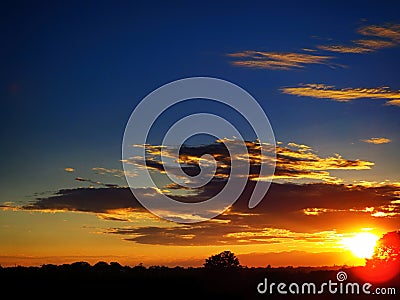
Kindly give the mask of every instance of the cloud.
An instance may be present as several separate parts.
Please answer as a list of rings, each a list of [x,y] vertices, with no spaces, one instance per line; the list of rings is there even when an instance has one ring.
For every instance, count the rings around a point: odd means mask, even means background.
[[[101,167],[96,167],[91,169],[97,174],[102,175],[110,175],[114,177],[120,178],[124,178],[124,176],[134,177],[138,175],[137,174],[133,172],[128,172],[123,170],[117,169],[112,169]]]
[[[392,47],[396,46],[397,44],[391,41],[380,40],[364,39],[359,39],[361,40],[356,40],[355,43],[367,49],[375,50]]]
[[[73,172],[76,170],[74,168],[68,167],[64,169],[66,172]]]
[[[95,185],[99,185],[107,187],[118,187],[118,185],[116,184],[112,184],[104,183],[99,181],[95,181],[90,179],[85,179],[80,177],[76,177],[75,180],[81,182],[87,182]]]
[[[342,158],[339,154],[324,158],[320,157],[314,153],[312,149],[305,145],[299,145],[289,142],[288,147],[278,146],[276,148],[276,169],[274,179],[305,179],[316,179],[328,182],[340,182],[340,179],[331,176],[329,172],[331,170],[369,170],[374,164],[373,162],[358,160],[351,160]]]
[[[63,189],[48,197],[38,198],[33,202],[25,205],[20,208],[28,210],[55,211],[74,211],[98,213],[106,213],[113,209],[135,208],[139,208],[138,204],[134,201],[128,188],[108,187],[110,188],[87,188]]]
[[[370,40],[364,39],[360,40],[353,41],[354,45],[320,45],[316,47],[320,49],[327,51],[343,53],[353,53],[358,54],[372,52],[381,49],[385,48],[394,47],[398,45],[393,42],[389,41],[377,40]]]
[[[361,35],[368,36],[372,36],[382,38],[389,39],[393,41],[400,42],[400,24],[388,24],[384,25],[372,25],[361,27],[358,31]]]
[[[399,186],[390,183],[362,185],[346,185],[338,183],[339,179],[330,175],[330,170],[368,170],[374,163],[366,161],[345,159],[338,155],[327,157],[319,157],[310,146],[292,142],[285,145],[281,142],[277,147],[275,180],[259,205],[252,209],[248,209],[248,203],[255,187],[261,159],[258,142],[246,142],[249,154],[247,158],[251,163],[246,187],[235,203],[223,214],[208,221],[190,225],[175,224],[159,219],[144,209],[128,187],[121,187],[112,185],[96,188],[91,187],[61,190],[49,196],[42,196],[29,203],[20,206],[16,204],[1,208],[30,211],[48,212],[69,211],[95,214],[99,218],[111,224],[109,228],[97,228],[100,233],[120,236],[126,241],[143,244],[166,245],[236,245],[259,244],[294,246],[300,243],[312,247],[321,242],[335,246],[342,233],[355,223],[363,227],[389,227],[398,225],[400,214],[400,199]],[[189,173],[195,173],[199,159],[204,153],[210,153],[218,163],[217,171],[222,174],[190,194],[176,184],[168,184],[157,189],[151,188],[135,188],[135,195],[156,201],[166,188],[179,193],[170,193],[173,199],[184,202],[198,202],[206,200],[220,192],[224,187],[230,172],[230,158],[223,143],[219,141],[210,145],[203,145],[195,147],[181,147],[181,155],[179,159]],[[157,158],[158,154],[157,146],[150,146],[149,155],[152,171],[161,173],[162,166]],[[313,182],[298,184],[287,182],[298,179],[306,179]],[[92,183],[98,182],[77,177],[77,180]],[[244,159],[240,155],[231,159]],[[168,157],[170,149],[164,148]],[[323,181],[316,184],[315,180]]]
[[[236,164],[249,164],[248,173],[232,175],[242,178],[245,176],[252,187],[257,180],[263,180],[272,178],[259,178],[262,161],[276,162],[276,168],[273,180],[280,182],[286,182],[300,179],[304,182],[312,182],[319,181],[333,183],[337,183],[342,180],[331,175],[330,170],[368,170],[375,164],[369,161],[345,159],[339,155],[320,157],[309,146],[292,142],[285,146],[281,143],[275,148],[269,145],[270,149],[276,149],[276,157],[265,157],[261,155],[259,142],[246,142],[247,149],[246,153],[236,152],[235,156],[230,156],[225,144],[230,143],[230,147],[234,147],[238,141],[225,139],[208,145],[192,146],[181,146],[177,167],[182,167],[185,173],[189,175],[196,175],[199,173],[199,158],[207,153],[215,159],[217,166],[215,174],[208,183],[197,188],[191,189],[166,180],[160,179],[158,188],[134,188],[135,195],[150,201],[156,201],[161,198],[161,194],[166,194],[176,200],[184,202],[200,202],[208,199],[219,193],[224,187],[231,174],[231,164],[234,159]],[[76,176],[75,181],[90,183],[90,187],[74,189],[67,189],[61,190],[52,195],[44,197],[40,196],[33,202],[21,207],[26,210],[63,211],[72,211],[89,212],[97,214],[100,218],[110,220],[130,220],[135,219],[134,214],[140,210],[141,206],[131,193],[128,188]],[[162,176],[166,176],[163,164],[159,156],[159,150],[160,146],[148,145],[146,160],[147,166],[143,166],[141,161],[131,158],[129,163],[138,168],[148,167],[152,173],[159,175],[154,177],[155,183]],[[163,149],[166,155],[172,157],[173,148],[164,147]],[[170,207],[166,206],[161,208],[168,213]],[[187,180],[192,180],[190,176]],[[98,188],[93,186],[103,186]]]
[[[371,52],[386,48],[395,47],[399,45],[400,39],[400,25],[395,24],[393,25],[385,25],[381,26],[373,25],[366,26],[359,28],[357,32],[361,35],[366,36],[371,36],[376,38],[374,39],[359,39],[352,41],[352,44],[348,45],[320,45],[316,48],[327,51],[343,53],[356,53],[358,54]]]
[[[317,49],[326,51],[340,53],[356,53],[354,54],[368,53],[387,48],[395,47],[400,44],[400,24],[387,24],[385,25],[373,25],[361,27],[357,32],[364,37],[357,39],[346,45],[341,44],[321,45],[317,45],[316,49],[308,48],[301,48],[304,53],[294,52],[269,52],[250,50],[239,52],[230,53],[226,55],[236,60],[231,62],[234,66],[263,69],[269,69],[288,70],[298,68],[302,68],[310,64],[321,64],[333,66],[335,65],[329,62],[335,57],[325,55],[317,54]],[[400,105],[396,103],[395,105]]]
[[[125,240],[143,244],[173,245],[188,246],[230,245],[241,244],[239,245],[254,244],[278,244],[286,242],[288,239],[300,241],[314,241],[316,240],[327,241],[328,236],[334,232],[319,232],[306,234],[304,233],[293,232],[289,230],[270,227],[256,227],[250,228],[244,225],[238,224],[227,224],[215,222],[208,222],[201,225],[188,225],[169,227],[169,228],[153,226],[124,228],[113,228],[108,230],[107,233],[115,234],[125,236]]]
[[[386,105],[400,106],[400,99],[396,99],[398,100],[391,100],[386,102]]]
[[[320,55],[300,53],[271,52],[253,51],[249,50],[250,51],[246,51],[228,54],[228,56],[235,58],[240,60],[233,61],[232,64],[236,66],[252,68],[273,69],[287,70],[295,68],[302,68],[308,64],[326,64],[334,57]]]
[[[386,105],[400,105],[400,91],[391,90],[387,87],[369,88],[349,88],[337,89],[333,86],[329,86],[324,84],[304,84],[297,87],[287,87],[280,89],[283,93],[292,95],[316,98],[325,99],[329,99],[340,102],[349,102],[353,100],[365,98],[374,99],[382,99],[387,100]]]
[[[375,144],[383,144],[390,143],[391,141],[390,139],[382,137],[374,137],[372,138],[360,140],[366,143]]]
[[[272,178],[260,178],[259,174],[262,161],[272,162],[275,161],[275,172],[273,178],[274,180],[297,179],[316,180],[328,182],[340,182],[339,178],[331,176],[330,170],[369,170],[375,163],[367,161],[346,159],[337,154],[337,155],[326,157],[319,157],[310,146],[293,143],[287,145],[279,144],[275,147],[276,154],[276,158],[265,156],[261,156],[259,143],[255,142],[246,141],[247,153],[240,153],[235,157],[231,158],[224,143],[234,144],[235,140],[231,139],[217,140],[214,144],[192,147],[182,146],[180,149],[180,155],[178,161],[185,173],[191,176],[198,174],[200,170],[199,165],[199,158],[206,153],[211,155],[217,163],[214,179],[224,180],[230,176],[231,159],[235,159],[237,164],[246,163],[250,163],[250,170],[248,174],[240,174],[237,176],[248,176],[249,180],[263,180]],[[146,149],[147,156],[146,159],[147,168],[160,174],[165,174],[164,166],[159,156],[160,151],[159,146],[149,145]],[[128,162],[139,168],[143,168],[142,161],[132,157]],[[164,154],[168,157],[173,157],[174,149],[166,147],[163,148]],[[176,186],[172,184],[165,187],[172,190],[181,189],[180,186]],[[267,149],[272,145],[265,145]],[[187,180],[194,180],[189,177]]]
[[[328,244],[337,245],[338,240],[355,224],[360,227],[389,228],[397,228],[400,217],[400,195],[397,185],[388,184],[375,186],[347,185],[331,183],[312,183],[306,184],[280,183],[272,183],[270,190],[258,206],[250,210],[247,205],[256,183],[250,180],[235,204],[223,214],[206,222],[190,225],[174,224],[161,220],[147,212],[138,202],[128,188],[84,188],[61,190],[52,196],[40,198],[33,202],[17,208],[21,210],[47,212],[66,211],[93,213],[105,221],[125,221],[125,227],[112,223],[114,227],[98,229],[100,233],[118,235],[127,241],[142,244],[165,245],[237,245],[256,244],[281,245],[297,245],[301,243],[312,248],[319,242],[323,242],[326,248]],[[222,189],[224,185],[219,181],[212,181],[209,185],[205,186],[197,196],[190,196],[191,201],[206,198]],[[152,189],[144,189],[140,191],[142,196],[153,197],[158,195],[159,191]]]
[[[141,244],[194,246],[219,245],[267,244],[271,247],[275,244],[285,245],[302,243],[311,247],[319,242],[323,242],[326,248],[330,244],[334,246],[343,238],[343,233],[356,224],[361,227],[391,227],[396,228],[400,217],[400,203],[392,203],[398,187],[390,185],[378,187],[369,187],[334,184],[308,184],[302,185],[273,183],[269,192],[258,207],[250,210],[246,205],[255,183],[250,182],[247,189],[234,205],[222,215],[209,221],[192,225],[160,226],[130,226],[110,228],[103,233],[118,235],[129,241]]]

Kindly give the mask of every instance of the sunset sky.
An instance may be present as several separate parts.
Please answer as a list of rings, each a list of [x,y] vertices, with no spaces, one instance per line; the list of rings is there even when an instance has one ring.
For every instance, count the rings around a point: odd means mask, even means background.
[[[360,233],[368,232],[378,236],[398,228],[400,219],[400,82],[400,5],[392,1],[323,3],[310,1],[301,4],[294,2],[195,2],[119,2],[95,1],[83,4],[78,1],[52,2],[7,1],[0,4],[2,45],[0,132],[1,137],[0,236],[0,265],[40,265],[46,263],[114,261],[127,264],[200,266],[209,255],[225,250],[234,252],[245,266],[364,264],[364,259],[355,257],[345,242]],[[247,141],[251,165],[248,184],[236,203],[223,214],[209,221],[193,224],[180,224],[160,219],[142,208],[129,189],[122,166],[121,145],[126,124],[134,108],[146,95],[163,85],[176,80],[195,76],[215,77],[229,81],[243,88],[255,98],[268,116],[277,142],[275,176],[266,197],[252,210],[247,205],[256,181],[258,152],[253,131],[241,117],[212,101],[202,99],[192,100],[170,109],[156,122],[149,140],[147,161],[153,175],[159,179],[160,191],[141,186],[146,195],[153,197],[164,190],[184,198],[199,201],[218,193],[225,183],[230,164],[221,141],[202,136],[192,139],[180,150],[189,172],[196,172],[199,153],[210,153],[217,158],[219,177],[196,191],[191,192],[162,180],[163,167],[157,156],[161,140],[169,126],[184,116],[198,112],[215,113],[232,121]]]

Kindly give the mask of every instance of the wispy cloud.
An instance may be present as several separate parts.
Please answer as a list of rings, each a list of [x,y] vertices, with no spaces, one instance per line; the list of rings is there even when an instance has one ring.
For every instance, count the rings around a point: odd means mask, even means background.
[[[108,187],[118,187],[118,185],[116,184],[112,184],[104,183],[99,181],[95,181],[90,179],[80,178],[82,177],[76,177],[75,180],[81,182],[87,182],[91,184],[96,185]]]
[[[357,31],[361,34],[367,36],[374,36],[376,37],[389,39],[395,41],[400,42],[400,24],[388,24],[384,25],[371,25],[362,27]]]
[[[343,53],[363,53],[372,52],[381,49],[386,48],[393,47],[397,45],[396,43],[390,41],[376,40],[357,40],[353,41],[354,45],[321,45],[317,46],[319,49],[329,51]]]
[[[390,25],[381,25],[383,26],[372,25],[366,26],[359,28],[357,32],[361,35],[366,36],[374,37],[374,39],[361,39],[353,40],[351,44],[347,45],[340,45],[336,44],[332,45],[320,45],[316,47],[322,50],[343,53],[366,53],[376,51],[380,49],[388,48],[398,46],[400,42],[400,25],[396,24]]]
[[[400,99],[394,99],[396,100],[391,100],[386,102],[386,105],[399,106],[400,106]]]
[[[385,48],[393,47],[397,45],[395,42],[391,41],[379,40],[365,39],[362,39],[355,41],[355,43],[367,49],[371,49],[376,50],[380,49]]]
[[[348,102],[357,99],[367,98],[374,99],[382,99],[387,100],[385,105],[396,105],[400,106],[400,91],[391,90],[387,87],[367,88],[349,88],[337,89],[333,86],[329,86],[324,84],[305,84],[297,87],[290,87],[282,88],[281,91],[286,94],[309,97],[318,98],[329,99],[340,102]]]
[[[372,138],[360,140],[366,143],[373,144],[386,144],[391,142],[391,140],[387,138],[381,137],[374,137]]]
[[[64,169],[66,172],[74,172],[75,170],[75,169],[71,167],[68,167]]]
[[[228,54],[229,57],[240,59],[232,62],[233,65],[243,67],[253,68],[270,69],[274,69],[287,70],[295,68],[302,68],[308,64],[328,64],[328,61],[334,57],[328,56],[311,54],[299,53],[272,52],[268,52],[254,51],[248,50],[250,51],[246,51]]]
[[[311,233],[296,232],[281,228],[266,227],[253,225],[252,227],[246,227],[245,222],[229,224],[229,226],[223,223],[213,222],[208,222],[199,226],[176,226],[168,228],[155,226],[149,227],[114,228],[105,232],[125,236],[125,240],[143,244],[180,245],[184,246],[215,245],[224,245],[239,244],[243,245],[250,244],[280,244],[290,242],[308,242],[323,241],[326,243],[335,242],[340,239],[340,235],[336,235],[336,232],[332,231]]]
[[[133,177],[137,176],[137,173],[133,172],[130,172],[119,169],[113,169],[101,167],[96,167],[91,169],[98,175],[108,175],[119,178],[124,178],[124,176]]]

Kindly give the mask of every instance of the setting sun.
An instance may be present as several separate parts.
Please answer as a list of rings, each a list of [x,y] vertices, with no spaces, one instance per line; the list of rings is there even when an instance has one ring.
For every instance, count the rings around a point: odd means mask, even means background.
[[[353,237],[343,239],[343,243],[347,249],[348,248],[354,255],[355,256],[359,258],[371,258],[374,252],[374,249],[379,238],[378,236],[372,233],[364,232],[363,233],[359,233],[354,235]]]

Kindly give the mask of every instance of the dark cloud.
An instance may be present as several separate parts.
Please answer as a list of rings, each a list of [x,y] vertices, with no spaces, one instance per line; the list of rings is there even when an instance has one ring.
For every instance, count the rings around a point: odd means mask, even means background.
[[[108,187],[118,187],[118,185],[116,184],[110,184],[97,181],[96,181],[89,179],[85,179],[80,177],[76,177],[75,180],[78,181],[83,182],[87,182],[92,184],[97,185]]]
[[[358,227],[392,227],[398,224],[400,214],[399,185],[389,184],[381,186],[347,185],[339,184],[337,179],[330,175],[329,170],[368,169],[373,163],[364,161],[345,159],[338,155],[325,158],[319,157],[309,146],[291,143],[286,146],[281,144],[276,147],[276,166],[275,178],[292,180],[300,178],[319,179],[324,182],[302,184],[274,182],[258,206],[250,210],[248,204],[257,183],[254,179],[258,176],[261,161],[260,148],[256,142],[246,142],[248,153],[247,162],[250,162],[250,172],[245,189],[234,204],[223,214],[211,220],[191,225],[169,225],[152,215],[143,208],[129,189],[77,177],[77,181],[106,186],[98,188],[93,187],[61,190],[50,196],[38,198],[34,201],[21,207],[2,208],[43,211],[75,211],[93,213],[103,220],[114,221],[125,221],[128,226],[107,229],[104,233],[122,236],[125,240],[143,244],[182,245],[268,244],[284,243],[288,240],[303,242],[319,242],[334,241],[335,232],[345,232],[356,223]],[[224,187],[230,174],[231,159],[243,159],[242,154],[231,158],[224,144],[218,143],[196,147],[181,147],[179,161],[187,174],[197,174],[199,158],[204,154],[211,154],[217,162],[217,175],[207,184],[197,189],[193,192],[174,183],[170,183],[159,188],[138,188],[134,190],[136,196],[145,197],[151,201],[161,201],[160,194],[166,192],[177,201],[188,202],[201,202],[218,194]],[[149,146],[147,161],[151,162],[150,167],[154,172],[162,173],[164,169],[158,156],[161,149],[157,146]],[[142,220],[153,220],[152,225],[144,226]],[[168,149],[163,149],[168,156]],[[169,211],[166,205],[163,210]],[[136,163],[133,159],[130,163]]]
[[[236,203],[222,215],[212,220],[192,225],[165,226],[162,222],[154,226],[145,227],[136,225],[120,228],[111,228],[104,232],[123,236],[128,241],[144,244],[207,245],[242,244],[261,244],[282,243],[288,239],[313,242],[329,240],[330,230],[344,231],[355,224],[359,227],[378,227],[397,226],[400,214],[398,186],[390,185],[376,187],[350,186],[339,184],[283,184],[273,183],[269,191],[261,203],[253,209],[248,208],[248,201],[256,182],[249,181],[245,190]],[[50,197],[37,199],[35,202],[20,208],[27,210],[55,211],[60,210],[90,212],[98,214],[101,219],[119,221],[131,221],[126,215],[130,214],[140,219],[149,214],[145,211],[135,199],[128,188],[79,188],[81,189],[62,190]],[[217,181],[211,183],[196,196],[190,196],[204,199],[218,192],[223,183]],[[152,189],[143,194],[155,193]]]
[[[135,208],[139,208],[140,206],[137,201],[133,198],[132,194],[128,188],[123,188],[112,187],[108,188],[88,188],[66,189],[61,190],[51,196],[43,198],[38,198],[37,200],[22,207],[22,209],[31,210],[56,210],[77,211],[99,213],[105,213],[114,209]]]

